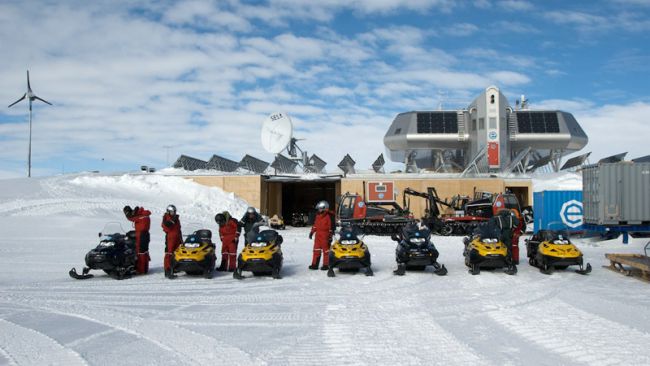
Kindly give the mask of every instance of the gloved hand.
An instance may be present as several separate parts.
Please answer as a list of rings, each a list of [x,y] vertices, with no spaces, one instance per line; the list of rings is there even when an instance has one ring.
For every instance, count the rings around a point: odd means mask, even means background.
[[[131,216],[133,211],[131,207],[127,205],[128,206],[124,206],[123,211],[123,212],[127,218]]]
[[[163,224],[167,227],[169,228],[173,226],[174,224],[174,222],[170,220],[167,220],[166,222],[165,220]]]
[[[313,237],[313,234],[315,233],[311,232],[310,231],[309,238],[310,239],[314,238]]]

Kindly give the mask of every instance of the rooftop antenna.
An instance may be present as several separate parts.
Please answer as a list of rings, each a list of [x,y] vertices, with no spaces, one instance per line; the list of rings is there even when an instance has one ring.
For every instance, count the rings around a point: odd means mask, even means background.
[[[15,102],[9,105],[8,108],[9,108],[21,101],[27,98],[29,106],[29,139],[28,162],[28,177],[31,177],[31,156],[32,124],[32,102],[35,100],[39,100],[49,105],[53,105],[52,104],[34,94],[30,85],[29,72],[27,69],[27,92],[19,99]]]
[[[166,150],[166,166],[169,166],[169,155],[170,149],[177,147],[179,145],[163,145],[162,148]]]

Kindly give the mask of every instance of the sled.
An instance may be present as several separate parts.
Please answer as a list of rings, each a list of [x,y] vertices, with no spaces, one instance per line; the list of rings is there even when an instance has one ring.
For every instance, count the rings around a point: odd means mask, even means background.
[[[622,273],[627,276],[634,277],[647,282],[650,282],[650,257],[640,254],[605,254],[606,258],[610,260],[610,265],[604,267],[616,272]]]

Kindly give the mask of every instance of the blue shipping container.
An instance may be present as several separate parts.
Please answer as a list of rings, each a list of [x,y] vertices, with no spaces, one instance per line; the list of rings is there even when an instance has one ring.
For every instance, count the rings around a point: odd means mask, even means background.
[[[550,223],[555,223],[549,228],[554,229],[559,229],[564,225],[572,232],[582,231],[583,219],[583,214],[582,191],[543,191],[541,192],[534,192],[533,208],[534,212],[534,231],[536,232],[541,229],[548,229]]]

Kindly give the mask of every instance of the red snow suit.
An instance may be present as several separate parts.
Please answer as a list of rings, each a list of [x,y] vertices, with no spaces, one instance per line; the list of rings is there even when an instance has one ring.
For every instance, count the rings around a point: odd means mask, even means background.
[[[170,215],[169,213],[165,213],[163,217],[161,226],[166,235],[166,241],[164,262],[164,266],[165,272],[171,268],[171,259],[175,250],[179,247],[182,242],[182,238],[181,225],[178,215]]]
[[[150,218],[151,212],[141,207],[136,207],[132,215],[127,217],[128,220],[133,222],[136,236],[136,241],[135,243],[137,256],[136,267],[136,273],[140,274],[144,274],[148,272],[150,258],[149,253],[149,246],[150,236],[149,232],[150,228]]]
[[[222,243],[221,256],[221,263],[219,268],[222,270],[234,271],[236,268],[237,247],[240,235],[240,231],[238,221],[229,217],[224,225],[220,226],[219,230],[220,238]]]
[[[323,266],[329,266],[329,253],[330,243],[333,232],[332,233],[333,214],[330,210],[327,210],[317,213],[311,230],[310,235],[315,234],[313,252],[312,266],[318,266],[322,252],[323,256]]]

